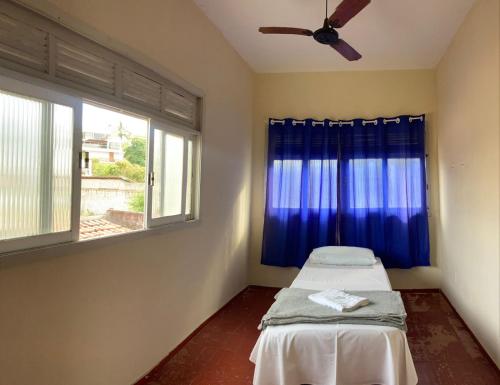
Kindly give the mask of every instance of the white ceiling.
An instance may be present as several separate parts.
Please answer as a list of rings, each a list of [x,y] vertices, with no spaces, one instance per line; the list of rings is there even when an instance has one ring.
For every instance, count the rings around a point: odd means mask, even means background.
[[[341,37],[349,43],[364,56],[358,62],[348,62],[331,48],[315,42],[312,37],[279,35],[264,35],[258,32],[258,26],[283,26],[307,28],[314,30],[321,26],[324,18],[325,4],[324,0],[193,0],[219,29],[237,51],[255,71],[262,73],[273,72],[302,72],[319,71],[405,69],[432,68],[438,63],[471,6],[477,0],[374,0],[360,13],[339,31]],[[341,0],[329,0],[329,14],[339,4]]]

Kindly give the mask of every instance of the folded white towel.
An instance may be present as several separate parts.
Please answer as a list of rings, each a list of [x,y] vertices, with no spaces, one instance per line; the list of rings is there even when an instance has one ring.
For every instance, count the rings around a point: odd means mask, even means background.
[[[327,290],[309,295],[308,298],[312,301],[321,305],[327,306],[332,308],[337,311],[342,312],[352,311],[362,306],[368,306],[369,300],[365,298],[349,294],[341,290],[333,289],[327,289]]]

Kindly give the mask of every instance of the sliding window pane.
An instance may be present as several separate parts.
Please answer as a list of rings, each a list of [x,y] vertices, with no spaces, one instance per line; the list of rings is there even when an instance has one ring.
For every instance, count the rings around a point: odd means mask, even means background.
[[[53,172],[53,178],[52,182],[54,194],[53,195],[53,210],[52,215],[53,227],[53,231],[57,232],[66,230],[70,228],[71,220],[70,216],[71,208],[72,170],[72,144],[73,140],[72,129],[72,118],[73,112],[71,108],[59,105],[54,105],[54,132],[52,168]]]
[[[182,203],[184,160],[184,138],[164,131],[155,129],[154,135],[155,147],[153,163],[153,167],[155,178],[155,182],[153,188],[152,217],[154,218],[174,216],[182,214]]]
[[[65,231],[69,231],[71,224],[71,190],[72,168],[73,118],[73,108],[0,91],[0,240],[11,239]]]
[[[120,234],[144,228],[144,216],[147,134],[149,123],[147,119],[122,112],[100,105],[83,103],[83,112],[82,149],[90,161],[82,170],[80,229],[80,239],[89,239]]]
[[[192,199],[193,195],[192,191],[193,185],[193,141],[189,139],[187,149],[187,177],[186,194],[185,213],[188,217],[192,216],[192,204],[193,206]]]

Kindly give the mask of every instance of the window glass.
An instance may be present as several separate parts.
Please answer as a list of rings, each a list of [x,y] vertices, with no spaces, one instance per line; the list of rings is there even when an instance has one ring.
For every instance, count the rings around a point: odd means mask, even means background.
[[[192,203],[193,195],[193,191],[192,193],[194,176],[193,169],[193,140],[188,140],[187,155],[187,176],[186,195],[185,214],[188,216],[192,216],[192,211],[193,201]]]
[[[307,204],[307,209],[325,209],[337,211],[337,159],[331,159],[317,160],[313,159],[308,161],[307,175],[308,179]],[[301,207],[302,191],[302,173],[304,172],[302,160],[275,160],[273,163],[273,185],[272,204],[273,208],[284,208],[297,209]]]
[[[274,160],[272,170],[273,176],[272,180],[273,182],[272,207],[277,208],[285,208],[298,209],[301,205],[301,189],[302,167],[302,160]]]
[[[309,208],[316,209],[327,209],[335,211],[337,210],[337,160],[329,159],[323,160],[309,160]]]
[[[388,204],[389,208],[421,208],[422,204],[421,200],[422,194],[422,170],[420,158],[393,158],[387,160],[388,186]]]
[[[53,177],[52,183],[53,193],[53,221],[52,219],[53,227],[52,231],[57,232],[70,229],[70,216],[72,203],[71,196],[72,183],[73,129],[73,110],[69,107],[58,105],[54,105],[53,125],[54,129],[53,136],[53,165],[52,169]]]
[[[350,207],[360,209],[380,208],[383,207],[382,163],[382,159],[369,158],[367,159],[353,159],[349,160],[348,171],[349,175],[347,179],[350,183],[349,187],[349,199]]]
[[[184,137],[172,134],[161,130],[155,129],[154,137],[155,145],[155,150],[153,162],[154,178],[152,210],[152,218],[175,216],[182,214],[183,175],[184,171]]]
[[[39,235],[70,230],[71,220],[72,154],[73,136],[73,108],[0,91],[0,240]]]
[[[81,188],[80,239],[87,239],[123,233],[144,228],[145,186],[148,120],[127,114],[106,107],[83,103],[83,110],[82,151],[88,162],[83,161]]]

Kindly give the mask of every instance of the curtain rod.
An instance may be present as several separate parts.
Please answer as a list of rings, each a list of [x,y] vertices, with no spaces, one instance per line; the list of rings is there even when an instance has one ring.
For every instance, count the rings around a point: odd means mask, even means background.
[[[349,125],[354,126],[354,120],[340,120],[336,121],[330,121],[329,124],[330,127],[333,127],[333,125],[338,125],[340,126],[345,125]],[[386,123],[393,122],[400,123],[400,118],[398,117],[396,118],[387,118],[389,119],[383,118],[382,120],[383,124],[388,124]],[[362,120],[363,126],[367,124],[371,124],[378,125],[378,119],[374,119],[372,120]],[[424,121],[424,115],[418,116],[409,116],[409,122],[416,120]],[[291,124],[294,126],[300,124],[305,125],[306,121],[304,120],[297,120],[293,119]],[[285,124],[285,120],[270,119],[270,124],[273,125],[277,123]],[[312,126],[320,125],[324,125],[324,121],[312,121]]]

